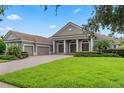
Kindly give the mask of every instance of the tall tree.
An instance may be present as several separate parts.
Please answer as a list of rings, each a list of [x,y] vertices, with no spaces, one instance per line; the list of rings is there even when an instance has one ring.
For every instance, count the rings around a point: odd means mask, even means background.
[[[101,28],[104,29],[106,28],[110,30],[111,32],[111,34],[118,33],[120,34],[124,34],[124,6],[120,5],[101,5],[97,6],[94,6],[94,13],[92,17],[88,20],[88,24],[87,27],[88,25],[88,30],[95,32],[100,31]]]

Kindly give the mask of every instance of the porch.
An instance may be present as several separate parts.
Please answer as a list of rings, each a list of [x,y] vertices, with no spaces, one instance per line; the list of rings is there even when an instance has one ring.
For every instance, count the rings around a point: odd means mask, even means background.
[[[75,52],[88,51],[93,51],[93,40],[92,39],[88,40],[86,39],[74,39],[72,40],[53,40],[53,54],[70,54]]]

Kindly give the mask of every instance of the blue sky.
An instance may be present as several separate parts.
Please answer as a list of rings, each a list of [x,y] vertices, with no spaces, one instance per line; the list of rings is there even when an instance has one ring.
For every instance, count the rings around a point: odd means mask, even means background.
[[[65,5],[60,7],[58,10],[58,14],[56,17],[55,12],[55,7],[49,6],[48,11],[43,11],[44,6],[31,6],[27,5],[29,6],[13,6],[8,9],[5,13],[5,15],[6,16],[0,17],[4,19],[2,20],[4,21],[0,22],[0,34],[3,35],[9,30],[12,29],[16,31],[23,32],[31,34],[44,36],[49,37],[59,30],[61,28],[66,24],[69,22],[74,22],[74,23],[79,25],[84,24],[86,24],[88,20],[91,16],[92,10],[93,12],[93,7],[91,6],[65,6]],[[105,31],[100,32],[103,34],[109,34]]]

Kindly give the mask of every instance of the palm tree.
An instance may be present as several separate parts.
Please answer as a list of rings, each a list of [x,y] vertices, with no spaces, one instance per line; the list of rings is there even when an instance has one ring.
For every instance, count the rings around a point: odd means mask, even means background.
[[[112,47],[112,43],[110,41],[106,40],[102,40],[98,42],[97,42],[94,47],[98,49],[100,54],[101,53],[103,52],[103,50],[107,50],[107,49]]]

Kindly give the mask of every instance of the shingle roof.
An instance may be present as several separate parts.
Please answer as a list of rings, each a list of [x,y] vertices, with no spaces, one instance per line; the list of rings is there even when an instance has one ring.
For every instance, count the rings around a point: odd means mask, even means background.
[[[37,43],[35,42],[44,43],[52,44],[52,40],[49,38],[44,37],[35,35],[28,34],[20,32],[13,31],[9,31],[13,33],[22,40],[33,41],[31,42]]]
[[[120,41],[115,38],[108,36],[103,35],[96,33],[95,32],[95,36],[97,40],[108,40],[112,41],[112,43],[116,44],[120,44]]]

